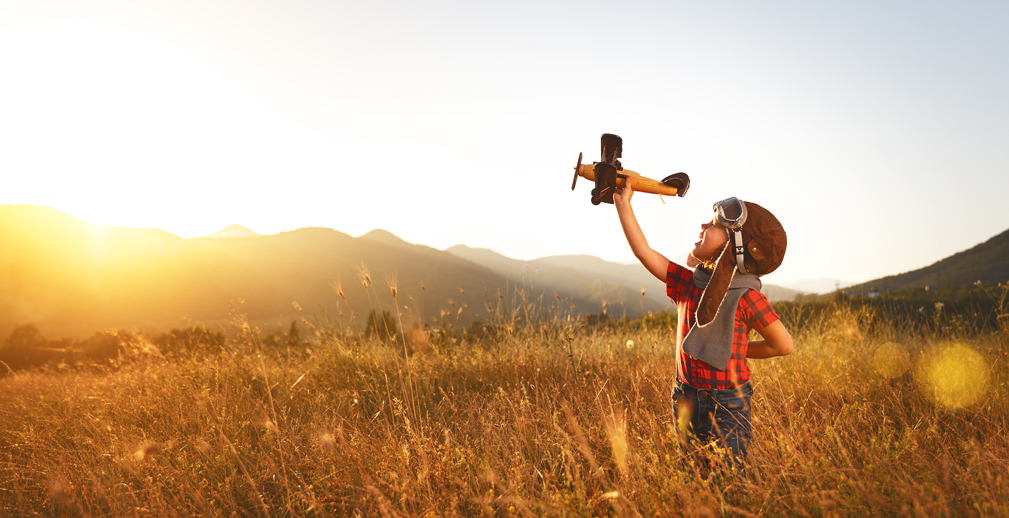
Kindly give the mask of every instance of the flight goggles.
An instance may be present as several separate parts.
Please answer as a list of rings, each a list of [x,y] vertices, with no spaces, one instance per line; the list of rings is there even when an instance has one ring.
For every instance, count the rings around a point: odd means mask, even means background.
[[[741,228],[747,219],[747,210],[745,204],[734,196],[716,203],[712,206],[715,213],[715,220],[719,225],[728,230],[735,230]]]
[[[745,224],[747,217],[747,212],[746,205],[740,200],[735,197],[732,197],[713,204],[713,209],[715,212],[714,221],[729,232],[738,269],[741,273],[746,274],[748,273],[744,266],[744,255],[745,247],[743,244],[741,227]]]

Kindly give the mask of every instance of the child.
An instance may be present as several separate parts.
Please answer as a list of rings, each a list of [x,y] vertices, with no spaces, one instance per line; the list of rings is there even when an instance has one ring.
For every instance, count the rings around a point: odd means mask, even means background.
[[[750,407],[752,388],[747,358],[761,359],[790,354],[793,349],[792,338],[763,294],[758,276],[768,274],[779,266],[784,256],[786,241],[784,230],[772,214],[758,205],[731,198],[715,204],[715,217],[701,226],[700,238],[689,255],[686,267],[673,263],[649,246],[635,217],[630,203],[633,191],[629,186],[615,193],[613,198],[624,233],[635,255],[654,276],[666,282],[668,295],[677,305],[677,375],[673,392],[674,412],[678,422],[689,421],[693,436],[701,446],[713,442],[731,452],[733,464],[742,466],[751,434]],[[748,341],[749,329],[757,331],[764,340]]]

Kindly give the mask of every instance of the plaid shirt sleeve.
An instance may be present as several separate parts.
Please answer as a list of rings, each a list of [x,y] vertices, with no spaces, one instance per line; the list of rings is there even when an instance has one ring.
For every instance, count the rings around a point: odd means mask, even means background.
[[[756,290],[750,289],[741,299],[739,307],[742,313],[743,321],[751,328],[759,332],[769,325],[780,319],[765,296],[765,295]]]
[[[684,302],[687,300],[689,293],[688,288],[693,285],[693,271],[678,264],[670,261],[668,266],[666,279],[667,295],[672,300],[677,303]]]

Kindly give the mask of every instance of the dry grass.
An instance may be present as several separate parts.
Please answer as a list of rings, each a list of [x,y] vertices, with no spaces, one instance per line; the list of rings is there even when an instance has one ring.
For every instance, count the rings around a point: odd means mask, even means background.
[[[788,358],[753,362],[755,432],[746,475],[704,478],[680,460],[669,398],[674,370],[669,329],[642,330],[638,324],[584,328],[560,319],[545,326],[502,326],[494,336],[477,341],[423,336],[424,351],[403,360],[403,345],[344,341],[318,328],[301,351],[263,351],[252,329],[235,339],[230,353],[208,359],[169,362],[154,355],[114,372],[69,371],[18,373],[0,379],[0,515],[154,515],[565,516],[658,516],[1009,515],[1009,398],[1005,389],[1007,341],[994,334],[960,344],[982,353],[966,372],[985,382],[965,385],[973,400],[954,409],[937,396],[933,364],[949,343],[890,325],[866,324],[866,316],[841,311],[797,334],[797,352]],[[886,342],[898,342],[910,355],[905,374],[889,379],[879,376],[877,350]]]

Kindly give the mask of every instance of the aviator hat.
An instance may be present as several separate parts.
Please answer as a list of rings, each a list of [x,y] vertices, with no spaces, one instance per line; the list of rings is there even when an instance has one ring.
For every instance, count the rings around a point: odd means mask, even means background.
[[[697,324],[706,325],[714,319],[719,306],[724,298],[734,273],[738,266],[740,272],[762,276],[770,273],[779,267],[784,257],[787,241],[785,232],[781,224],[773,214],[757,204],[731,198],[715,204],[716,222],[729,232],[729,239],[719,257],[707,286],[701,296],[696,314]]]

